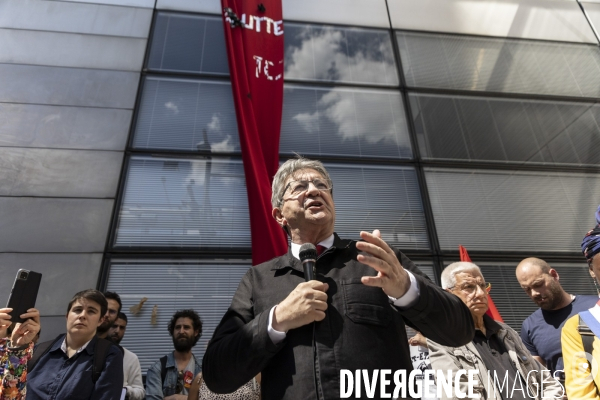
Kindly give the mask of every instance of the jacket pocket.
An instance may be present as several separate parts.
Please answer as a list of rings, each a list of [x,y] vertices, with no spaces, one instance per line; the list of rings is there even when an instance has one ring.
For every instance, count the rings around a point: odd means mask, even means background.
[[[459,365],[460,369],[470,370],[469,369],[473,370],[477,369],[477,357],[471,351],[465,350],[461,347],[454,349],[453,353],[456,360]]]
[[[358,278],[353,280],[341,281],[342,285],[344,306],[344,311],[347,317],[354,322],[382,326],[388,326],[392,320],[391,307],[388,297],[384,293],[381,288],[365,286]]]
[[[453,354],[456,361],[456,368],[450,377],[454,378],[459,369],[468,371],[471,370],[478,370],[479,372],[474,376],[475,382],[473,382],[473,393],[475,394],[475,398],[484,399],[488,398],[483,379],[485,379],[482,369],[478,367],[479,365],[478,357],[474,353],[463,347],[453,348]],[[461,375],[458,383],[460,392],[467,394],[469,390],[469,382],[468,375]],[[455,387],[456,383],[453,378],[452,386]],[[452,397],[453,400],[458,400],[458,397]],[[468,395],[465,399],[471,399]],[[495,399],[492,396],[490,400]]]

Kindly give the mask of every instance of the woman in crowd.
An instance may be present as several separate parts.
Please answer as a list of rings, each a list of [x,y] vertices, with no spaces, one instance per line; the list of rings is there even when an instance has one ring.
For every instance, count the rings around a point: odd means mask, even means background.
[[[32,356],[34,345],[34,339],[40,331],[40,318],[39,311],[33,308],[29,309],[26,313],[20,316],[25,322],[15,324],[10,337],[7,337],[8,328],[11,324],[11,316],[8,314],[13,310],[10,308],[0,308],[0,376],[1,380],[0,389],[0,400],[18,400],[25,399],[26,391],[27,367],[27,362]]]
[[[593,399],[600,400],[600,374],[598,360],[600,360],[600,342],[598,338],[600,331],[600,307],[597,303],[595,306],[572,317],[566,322],[562,330],[561,339],[565,373],[565,383],[568,399]],[[590,274],[597,289],[600,281],[600,206],[596,214],[597,226],[586,234],[582,242],[582,251],[588,263]]]

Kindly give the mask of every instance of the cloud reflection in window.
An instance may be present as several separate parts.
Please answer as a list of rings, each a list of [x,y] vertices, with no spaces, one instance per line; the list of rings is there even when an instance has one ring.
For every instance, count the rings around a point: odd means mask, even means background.
[[[401,95],[396,91],[338,88],[331,89],[291,85],[286,85],[284,93],[284,105],[280,148],[281,152],[298,152],[302,154],[379,157],[412,158],[412,153]]]
[[[288,23],[285,27],[285,78],[290,79],[330,81],[398,86],[397,70],[394,61],[391,40],[388,32],[379,30],[314,26]]]

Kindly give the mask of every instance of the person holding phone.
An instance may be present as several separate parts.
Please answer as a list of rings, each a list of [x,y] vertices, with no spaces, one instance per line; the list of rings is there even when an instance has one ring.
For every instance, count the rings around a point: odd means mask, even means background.
[[[25,399],[26,389],[27,363],[33,352],[34,344],[33,340],[40,331],[40,315],[38,310],[34,308],[28,309],[26,313],[19,315],[23,322],[15,325],[10,337],[7,337],[7,332],[9,327],[12,323],[10,313],[14,310],[11,308],[0,308],[0,376],[1,380],[0,389],[0,400],[18,400]]]

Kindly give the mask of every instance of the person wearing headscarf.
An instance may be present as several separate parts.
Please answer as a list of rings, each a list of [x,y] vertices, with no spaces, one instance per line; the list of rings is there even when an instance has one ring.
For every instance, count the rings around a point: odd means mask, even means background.
[[[566,321],[561,333],[561,337],[565,374],[565,385],[568,398],[573,399],[595,399],[600,400],[600,375],[598,361],[600,357],[600,342],[598,338],[600,331],[596,326],[600,327],[600,306],[597,302],[593,307],[588,310],[580,312]],[[589,272],[597,289],[600,279],[600,205],[596,213],[597,225],[584,236],[581,246],[582,252],[588,262]]]

